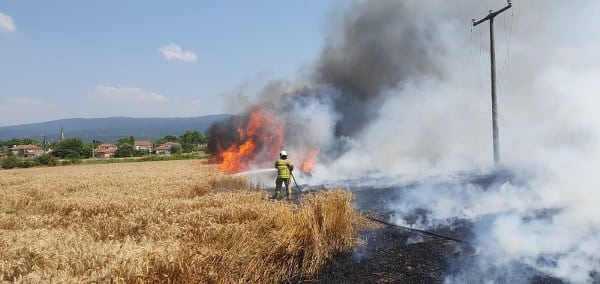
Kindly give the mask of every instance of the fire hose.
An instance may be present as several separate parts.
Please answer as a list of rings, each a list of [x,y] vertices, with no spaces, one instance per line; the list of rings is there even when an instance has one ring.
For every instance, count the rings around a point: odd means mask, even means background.
[[[296,187],[298,193],[302,194],[302,192],[299,187],[296,181],[295,177],[291,171],[290,170],[290,174],[293,180]]]
[[[392,227],[396,227],[405,230],[415,232],[426,235],[443,239],[452,241],[466,244],[470,244],[468,241],[448,236],[443,235],[426,230],[413,228],[399,225],[374,217],[367,213],[359,210],[359,213],[369,220]],[[310,190],[305,192],[301,191],[295,178],[292,172],[290,172],[298,193],[303,194],[311,192]]]
[[[430,231],[403,226],[391,223],[387,221],[379,219],[380,218],[373,217],[363,212],[360,213],[366,218],[375,222],[377,222],[388,226],[397,227],[402,229],[419,233],[426,235],[443,239],[457,242],[466,244],[470,244],[468,241],[452,237],[439,234]]]

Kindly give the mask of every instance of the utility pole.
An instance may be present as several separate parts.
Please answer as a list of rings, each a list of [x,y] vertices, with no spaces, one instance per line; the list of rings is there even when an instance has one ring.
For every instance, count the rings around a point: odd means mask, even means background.
[[[45,153],[47,150],[47,135],[43,134],[42,133],[43,141],[42,145],[42,149]]]
[[[472,22],[473,26],[476,26],[488,20],[489,20],[490,34],[490,48],[491,70],[491,86],[492,108],[493,138],[494,165],[498,167],[500,160],[499,138],[498,119],[497,97],[496,92],[496,65],[495,60],[494,37],[494,30],[493,25],[495,17],[506,10],[512,7],[512,3],[511,0],[507,0],[507,6],[499,10],[495,11],[489,10],[489,14],[482,19],[478,20],[473,19]]]

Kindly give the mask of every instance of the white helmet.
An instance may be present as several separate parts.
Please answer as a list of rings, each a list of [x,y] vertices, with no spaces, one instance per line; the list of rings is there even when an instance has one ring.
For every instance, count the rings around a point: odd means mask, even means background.
[[[280,152],[280,157],[285,156],[287,156],[287,152],[283,150]]]

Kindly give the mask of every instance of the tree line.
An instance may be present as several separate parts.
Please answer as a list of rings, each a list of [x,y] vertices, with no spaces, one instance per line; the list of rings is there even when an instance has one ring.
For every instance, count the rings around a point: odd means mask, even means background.
[[[47,149],[52,149],[50,156],[55,158],[64,159],[83,159],[92,157],[94,149],[104,142],[97,140],[93,140],[92,143],[86,143],[80,138],[75,137],[53,142],[48,145],[43,145],[37,140],[28,138],[22,139],[17,138],[5,141],[0,141],[0,150],[12,157],[12,153],[9,149],[15,145],[35,145],[40,147],[47,146]],[[198,145],[204,145],[207,140],[199,131],[187,131],[179,136],[168,135],[153,141],[153,146],[156,147],[167,142],[177,142],[170,151],[173,153],[188,153],[196,151],[205,151]],[[118,147],[114,157],[130,157],[141,156],[151,154],[147,151],[134,149],[135,138],[132,136],[120,138],[116,144],[117,148]]]

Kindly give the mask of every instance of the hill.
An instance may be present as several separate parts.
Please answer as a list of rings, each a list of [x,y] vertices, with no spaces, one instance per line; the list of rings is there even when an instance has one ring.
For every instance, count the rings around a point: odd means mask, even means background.
[[[137,118],[121,117],[99,118],[82,118],[64,119],[40,123],[27,124],[14,126],[8,126],[0,127],[0,140],[8,140],[14,138],[29,138],[42,140],[43,135],[46,135],[50,141],[59,139],[61,128],[63,126],[65,137],[79,137],[85,141],[89,142],[95,139],[105,142],[115,142],[120,138],[128,136],[132,136],[137,140],[152,140],[169,135],[179,135],[188,130],[196,130],[204,134],[209,127],[215,122],[227,119],[231,116],[225,114],[194,117],[162,118]]]

